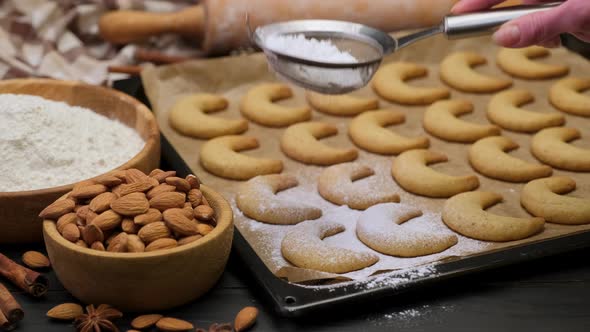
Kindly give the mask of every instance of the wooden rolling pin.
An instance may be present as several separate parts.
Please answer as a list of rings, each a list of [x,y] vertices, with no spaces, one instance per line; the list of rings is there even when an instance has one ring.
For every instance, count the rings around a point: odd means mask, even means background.
[[[416,28],[438,24],[443,17],[457,0],[309,0],[203,0],[201,5],[193,6],[175,13],[159,14],[131,11],[119,11],[105,14],[101,19],[99,24],[101,35],[105,40],[115,43],[126,43],[138,41],[148,37],[165,33],[175,33],[195,39],[207,54],[223,54],[233,49],[250,46],[245,18],[248,12],[252,28],[274,22],[298,19],[331,19],[351,21],[369,25],[385,31]]]

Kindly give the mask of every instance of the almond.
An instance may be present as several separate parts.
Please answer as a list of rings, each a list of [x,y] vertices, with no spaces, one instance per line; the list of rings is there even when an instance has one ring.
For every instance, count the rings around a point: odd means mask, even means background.
[[[198,205],[194,210],[194,217],[201,221],[211,221],[214,215],[214,211],[211,207],[204,205]]]
[[[62,236],[67,240],[74,243],[78,241],[80,237],[80,232],[78,226],[74,224],[68,224],[66,225],[65,225],[62,232]]]
[[[63,229],[64,226],[68,224],[76,224],[76,222],[78,218],[76,213],[72,212],[65,214],[58,219],[56,225],[58,232],[62,233]]]
[[[118,191],[119,196],[125,196],[132,193],[139,192],[145,192],[153,188],[154,186],[153,184],[147,181],[138,181],[140,182],[136,182],[129,184],[122,184],[119,193]]]
[[[195,222],[187,218],[184,213],[183,209],[176,208],[172,208],[167,210],[163,212],[163,218],[169,228],[180,235],[187,236],[199,234],[199,231]]]
[[[97,226],[103,231],[111,230],[117,228],[120,224],[123,218],[119,214],[112,210],[108,210],[95,217],[92,221],[88,221]]]
[[[131,216],[142,214],[148,211],[150,205],[144,193],[137,192],[120,197],[111,203],[111,208],[116,212],[122,215]]]
[[[183,210],[183,212],[188,219],[194,219],[194,213],[192,207],[192,205],[188,202],[186,202],[185,205],[182,210]]]
[[[90,224],[86,226],[85,226],[82,231],[82,238],[85,242],[86,244],[91,245],[95,242],[100,242],[104,241],[104,235],[101,229],[98,225],[94,224]]]
[[[202,203],[201,205],[209,206],[210,208],[210,205],[208,201],[204,195],[202,199]]]
[[[89,247],[92,249],[100,251],[105,251],[105,248],[103,243],[101,242],[95,242]]]
[[[90,210],[88,205],[83,205],[76,208],[75,212],[78,217],[79,218],[85,220],[86,220],[87,216],[87,214]]]
[[[149,328],[156,324],[156,322],[162,318],[164,316],[157,314],[150,314],[146,315],[143,315],[139,316],[132,320],[131,325],[131,326],[135,329],[141,330]]]
[[[249,306],[242,309],[236,316],[234,323],[234,327],[236,332],[241,332],[247,330],[255,324],[258,314],[258,309],[251,306]]]
[[[178,245],[184,245],[195,241],[203,237],[202,235],[198,234],[196,235],[194,235],[182,238],[179,240],[178,241]]]
[[[92,223],[94,220],[98,215],[94,212],[88,209],[86,216],[86,224]]]
[[[166,178],[175,176],[176,175],[176,171],[165,171],[167,172],[163,172],[152,175],[151,177],[155,179],[160,183],[161,183],[165,182]]]
[[[186,176],[186,180],[188,181],[191,186],[192,189],[200,189],[200,186],[201,182],[199,178],[193,174],[190,174]]]
[[[191,187],[190,183],[186,180],[182,178],[176,177],[170,177],[166,178],[165,182],[170,185],[175,186],[177,191],[186,192],[188,192],[191,188]]]
[[[174,192],[164,192],[166,193],[161,193],[153,197],[149,202],[150,207],[163,211],[172,208],[182,208],[184,205],[186,196],[184,193]]]
[[[157,321],[156,326],[159,329],[165,331],[172,331],[170,332],[179,331],[184,331],[191,330],[195,327],[191,323],[183,320],[168,317],[164,317]]]
[[[97,184],[93,181],[95,180],[87,179],[89,180],[84,180],[76,183],[73,187],[73,190],[78,190],[86,186]]]
[[[138,215],[134,217],[134,223],[138,225],[143,226],[153,222],[160,221],[162,220],[162,214],[159,210],[151,208],[146,212],[146,213]]]
[[[121,194],[120,194],[123,184],[119,185],[118,185],[112,188],[111,192],[115,194],[116,195],[118,196],[116,197],[121,197]]]
[[[109,244],[107,248],[107,251],[112,252],[126,252],[127,250],[128,237],[127,233],[122,232],[117,235]]]
[[[200,223],[196,225],[199,233],[204,236],[210,233],[214,228],[214,227],[208,224]]]
[[[81,226],[82,226],[82,227],[86,225],[86,221],[80,218],[76,217],[76,225]]]
[[[22,259],[23,263],[29,267],[33,269],[46,268],[50,266],[50,262],[48,258],[43,254],[39,252],[35,251],[28,251],[23,254]]]
[[[40,212],[39,217],[46,219],[51,219],[56,220],[60,217],[67,213],[69,213],[73,211],[76,205],[73,199],[64,199],[63,200],[59,200],[51,204],[44,209]]]
[[[178,246],[177,242],[175,239],[169,238],[162,238],[154,241],[145,247],[145,252],[147,252],[166,249],[174,248]]]
[[[170,237],[171,234],[169,229],[164,222],[154,222],[144,226],[139,230],[138,235],[144,243],[149,243],[161,238],[165,238]]]
[[[150,177],[152,177],[158,174],[164,173],[164,171],[160,169],[155,169],[151,171],[148,175]]]
[[[92,184],[94,185],[89,185],[73,189],[69,196],[75,199],[89,199],[107,191],[108,189],[105,185],[99,184]]]
[[[85,241],[81,240],[78,240],[75,244],[79,246],[84,248],[88,248],[88,246]]]
[[[47,317],[60,320],[73,320],[84,313],[82,308],[79,304],[73,303],[64,303],[54,307],[47,312]]]
[[[140,226],[135,224],[133,220],[131,219],[125,218],[127,219],[123,219],[121,225],[121,229],[125,232],[129,234],[136,234],[138,231],[140,227]]]
[[[119,185],[124,182],[123,181],[123,180],[115,176],[110,174],[106,174],[97,178],[94,180],[97,184],[101,184],[106,186],[109,187],[113,187]]]
[[[109,209],[110,207],[111,202],[115,200],[117,196],[111,192],[105,192],[103,193],[98,195],[91,200],[88,206],[88,208],[92,211],[96,213],[101,213]]]
[[[188,200],[191,204],[193,208],[195,208],[201,204],[203,196],[201,191],[198,189],[191,189],[188,193]]]
[[[122,180],[126,180],[126,171],[124,170],[117,170],[109,173],[108,174],[118,178]]]
[[[130,252],[144,252],[145,250],[145,245],[137,235],[132,234],[128,236],[127,245],[127,251]]]
[[[144,181],[147,176],[146,174],[139,170],[137,169],[134,168],[126,170],[125,177],[127,184]]]
[[[151,199],[157,195],[161,193],[168,192],[173,192],[177,189],[174,186],[163,183],[164,184],[160,184],[157,186],[148,191],[146,195],[148,199]]]
[[[105,245],[107,246],[111,243],[113,239],[117,237],[121,232],[117,231],[113,231],[113,232],[109,234],[106,232],[105,231],[105,236],[106,240],[104,242]]]

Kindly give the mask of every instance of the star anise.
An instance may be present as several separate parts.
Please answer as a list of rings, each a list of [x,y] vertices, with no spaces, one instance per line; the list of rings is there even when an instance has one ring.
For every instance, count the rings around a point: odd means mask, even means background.
[[[118,318],[122,317],[122,313],[118,310],[106,304],[102,304],[98,306],[90,305],[86,306],[86,313],[76,318],[75,323],[77,331],[82,332],[119,332],[119,330],[112,321]]]

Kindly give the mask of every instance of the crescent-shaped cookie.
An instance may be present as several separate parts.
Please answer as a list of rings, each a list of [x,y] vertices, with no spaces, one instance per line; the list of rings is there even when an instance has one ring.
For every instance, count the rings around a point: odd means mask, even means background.
[[[344,231],[345,227],[341,224],[333,222],[311,221],[294,226],[284,237],[281,244],[281,251],[284,258],[297,267],[332,273],[345,273],[363,269],[376,263],[379,259],[377,255],[369,252],[358,252],[343,248],[328,245],[322,241],[326,237],[334,235]]]
[[[365,150],[370,152],[387,155],[396,155],[405,151],[413,149],[429,148],[429,139],[423,136],[411,138],[400,135],[386,128],[388,126],[405,122],[405,115],[401,112],[393,110],[377,110],[365,112],[355,117],[350,123],[348,132],[351,139],[356,145]]]
[[[291,158],[306,164],[323,165],[323,166],[352,161],[358,157],[358,152],[354,149],[334,148],[320,142],[319,139],[335,135],[338,133],[338,129],[334,125],[318,122],[307,122],[293,125],[286,129],[281,139],[281,148],[284,153]]]
[[[457,52],[446,57],[442,62],[440,66],[440,76],[442,80],[450,86],[456,89],[464,92],[479,93],[490,93],[505,89],[512,85],[512,80],[507,78],[499,78],[486,75],[475,71],[473,67],[487,63],[487,59],[483,56],[474,52]]]
[[[356,163],[347,163],[345,164],[335,165],[327,168],[321,173],[318,182],[318,191],[323,198],[337,205],[346,205],[353,209],[364,210],[371,206],[382,203],[393,202],[399,202],[400,200],[398,195],[392,191],[378,191],[370,187],[357,185],[354,181],[360,180],[375,174],[374,170],[368,166]]]
[[[298,181],[294,176],[283,174],[273,174],[271,175],[257,176],[240,185],[236,197],[236,203],[239,209],[247,216],[258,221],[271,224],[288,225],[296,224],[303,221],[316,219],[321,217],[322,213],[321,209],[315,207],[295,200],[287,200],[276,196],[277,193],[298,186]]]
[[[293,97],[293,93],[290,87],[284,84],[274,83],[264,83],[250,89],[242,99],[240,109],[242,114],[250,120],[264,126],[275,127],[284,127],[299,122],[307,121],[311,119],[311,110],[308,106],[295,107],[291,107],[275,104],[274,102],[284,99]]]
[[[206,114],[223,110],[227,108],[228,102],[225,98],[211,94],[201,93],[187,96],[180,98],[172,107],[169,114],[169,120],[170,126],[181,134],[201,139],[207,139],[220,136],[241,134],[248,129],[248,122],[243,119],[227,119],[211,116]]]
[[[510,155],[507,152],[520,148],[516,142],[509,138],[500,136],[494,136],[481,139],[472,145],[469,150],[469,160],[474,169],[484,175],[495,179],[512,182],[527,182],[539,178],[550,176],[552,173],[552,168],[545,165],[530,163]]]
[[[487,111],[487,116],[490,121],[505,129],[518,132],[533,133],[545,128],[560,126],[565,123],[565,117],[557,112],[545,113],[535,112],[526,110],[519,107],[532,102],[536,99],[530,91],[519,89],[515,89],[498,93],[492,97],[489,103]]]
[[[488,125],[473,123],[456,118],[461,115],[473,112],[474,107],[471,102],[464,100],[437,101],[427,109],[424,115],[423,122],[424,129],[432,135],[444,140],[452,142],[467,143],[472,143],[484,137],[500,135],[500,128],[494,125]]]
[[[441,153],[427,150],[411,150],[403,153],[394,159],[391,170],[393,178],[404,189],[409,192],[419,195],[436,198],[446,198],[464,192],[474,190],[479,186],[479,181],[476,175],[456,176],[448,175],[434,170],[426,165],[448,161],[447,156]]]
[[[212,139],[203,144],[200,153],[200,163],[206,170],[215,175],[225,178],[236,180],[247,180],[255,176],[276,173],[280,173],[283,168],[283,164],[281,160],[251,157],[238,152],[258,148],[259,144],[256,138],[248,136],[230,135],[232,136],[224,136]]]
[[[571,128],[558,127],[545,129],[533,136],[531,143],[531,150],[534,156],[542,162],[556,168],[572,171],[581,172],[590,171],[590,150],[577,147],[567,143],[581,137],[579,129]]]
[[[307,91],[306,96],[309,103],[313,108],[323,113],[338,116],[355,116],[365,111],[377,109],[379,107],[379,103],[378,99],[370,97],[367,98],[354,96],[349,94],[341,95],[327,95],[311,91]]]
[[[394,62],[381,67],[374,76],[372,82],[373,88],[378,95],[391,102],[410,105],[428,105],[438,100],[449,98],[450,92],[446,87],[425,87],[411,86],[405,82],[411,79],[428,76],[428,69],[417,64],[405,62]]]
[[[510,75],[515,77],[532,80],[553,78],[565,75],[569,72],[569,68],[564,65],[549,64],[531,60],[543,57],[550,55],[550,51],[544,47],[536,46],[529,47],[517,49],[503,48],[498,52],[497,59],[498,66],[504,71]]]
[[[532,218],[518,218],[498,215],[490,213],[484,210],[490,207],[501,202],[503,199],[501,195],[493,192],[469,192],[457,195],[447,200],[444,205],[442,215],[443,222],[451,229],[458,233],[471,238],[484,241],[504,242],[524,239],[540,232],[544,226],[544,219],[536,217]]]
[[[437,232],[430,232],[407,226],[402,226],[402,224],[414,218],[422,216],[422,212],[410,206],[401,204],[388,203],[378,205],[371,207],[362,213],[357,222],[356,233],[358,238],[366,245],[374,250],[387,255],[402,257],[415,257],[433,254],[441,252],[457,244],[458,240],[456,235],[452,234],[445,234]]]
[[[575,115],[587,117],[590,117],[590,96],[585,95],[582,93],[590,88],[590,79],[585,79],[573,77],[568,77],[557,82],[550,88],[549,99],[552,104],[558,109],[564,112]]]
[[[572,178],[564,176],[557,176],[532,181],[525,185],[521,194],[521,204],[528,212],[535,216],[544,218],[547,222],[570,225],[590,224],[590,199],[578,198],[564,195],[576,189],[576,183]]]

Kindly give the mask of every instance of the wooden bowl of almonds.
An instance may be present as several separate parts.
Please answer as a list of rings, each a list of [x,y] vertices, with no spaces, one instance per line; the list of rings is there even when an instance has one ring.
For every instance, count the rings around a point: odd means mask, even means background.
[[[98,176],[114,169],[137,168],[148,172],[158,166],[160,157],[160,136],[156,120],[147,107],[137,100],[125,94],[112,89],[75,82],[46,79],[16,79],[0,81],[0,158],[2,162],[0,169],[3,173],[0,179],[0,243],[40,242],[42,238],[42,224],[37,214],[46,206],[71,190],[75,183]]]
[[[233,235],[233,214],[230,206],[222,196],[206,186],[202,185],[193,174],[185,178],[177,177],[174,171],[155,170],[147,175],[135,168],[124,171],[116,171],[90,182],[76,185],[71,192],[63,196],[42,211],[44,239],[49,258],[58,278],[66,289],[84,303],[106,303],[125,311],[144,311],[168,309],[194,300],[211,288],[222,274],[230,252]]]

